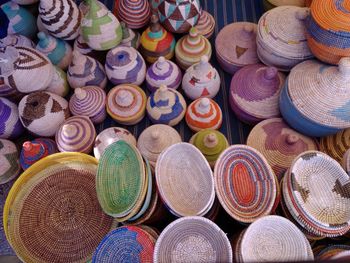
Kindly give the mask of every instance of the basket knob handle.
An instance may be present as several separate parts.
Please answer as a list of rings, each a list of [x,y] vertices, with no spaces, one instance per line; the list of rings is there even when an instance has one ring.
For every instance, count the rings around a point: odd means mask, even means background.
[[[212,132],[210,133],[209,134],[205,136],[204,141],[204,145],[209,148],[211,148],[215,147],[218,143],[218,139],[216,134]]]

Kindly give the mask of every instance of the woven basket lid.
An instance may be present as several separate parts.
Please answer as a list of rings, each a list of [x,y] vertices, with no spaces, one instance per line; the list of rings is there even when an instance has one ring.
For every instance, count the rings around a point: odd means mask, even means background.
[[[307,1],[303,0],[267,0],[268,2],[277,7],[278,6],[286,6],[284,5],[293,6],[303,7],[305,6],[305,2]]]
[[[99,133],[95,140],[94,149],[93,151],[94,153],[95,158],[100,159],[100,158],[107,147],[111,144],[117,141],[122,140],[123,140],[130,144],[134,146],[136,146],[136,138],[127,130],[123,128],[119,127],[112,127],[106,129]]]
[[[94,126],[90,119],[86,116],[74,116],[67,119],[60,127],[56,133],[55,139],[57,144],[58,150],[62,152],[73,152],[90,153],[92,149],[96,136],[96,131]]]
[[[217,55],[223,60],[231,64],[241,66],[258,63],[259,61],[257,54],[256,35],[257,28],[257,24],[252,23],[248,22],[236,22],[228,25],[221,29],[217,36],[215,40],[215,47]]]
[[[129,84],[122,84],[117,86],[110,90],[107,96],[107,112],[113,119],[122,124],[129,125],[135,124],[140,121],[141,121],[144,116],[146,107],[146,95],[143,90],[139,87],[135,85]]]
[[[217,70],[209,63],[209,58],[205,55],[201,57],[199,62],[193,65],[187,69],[182,81],[182,87],[187,97],[193,100],[204,97],[212,98],[216,96],[219,91],[220,87],[220,77]]]
[[[187,105],[182,95],[176,90],[167,88],[167,87],[163,85],[150,95],[147,101],[147,110],[148,116],[153,123],[158,124],[166,124],[171,126],[175,126],[182,120],[185,115]]]
[[[317,250],[314,252],[316,256],[317,261],[318,260],[323,260],[323,261],[327,260],[336,259],[337,255],[344,253],[342,252],[347,252],[350,250],[350,246],[349,245],[341,244],[331,244],[329,245],[322,245],[318,246],[313,250]]]
[[[52,80],[54,69],[49,59],[41,53],[32,48],[22,46],[16,47],[8,46],[0,50],[0,65],[1,75],[5,84],[20,92],[27,93],[46,89]]]
[[[107,54],[105,67],[107,76],[112,83],[116,85],[124,83],[132,84],[137,85],[141,85],[145,79],[146,71],[146,65],[144,60],[141,55],[137,50],[132,47],[123,46],[119,46],[110,50]]]
[[[189,32],[189,34],[184,36],[176,42],[175,52],[176,60],[179,66],[183,69],[187,69],[192,65],[196,63],[200,62],[202,56],[207,56],[209,61],[212,54],[212,50],[211,45],[208,39],[198,33],[198,31],[194,26]]]
[[[80,36],[76,38],[74,42],[73,49],[73,50],[85,55],[89,55],[93,53],[93,49],[88,46],[88,45],[83,38],[82,35],[78,35]]]
[[[171,223],[163,230],[156,243],[154,253],[154,262],[164,263],[169,262],[232,262],[232,249],[229,241],[225,233],[214,223],[208,219],[202,217],[190,216],[178,219]]]
[[[187,125],[194,131],[199,131],[205,129],[220,129],[222,122],[222,112],[220,107],[214,100],[207,98],[198,98],[188,106],[186,113],[186,117],[185,117]]]
[[[102,123],[106,115],[105,104],[106,106],[106,95],[104,91],[100,88],[95,86],[87,86],[82,88],[76,88],[73,95],[71,97],[69,103],[69,108],[72,114],[73,115],[77,115],[88,116],[94,124]]]
[[[0,48],[3,48],[7,46],[11,46],[15,47],[22,46],[30,48],[35,48],[35,45],[32,40],[28,38],[25,36],[17,34],[10,34],[5,37],[0,39]]]
[[[242,237],[241,248],[242,262],[265,262],[273,261],[277,262],[290,261],[313,261],[314,258],[310,244],[303,234],[291,221],[279,216],[267,216],[257,220],[249,226]]]
[[[315,60],[306,61],[293,68],[286,82],[286,88],[293,104],[301,114],[311,121],[319,125],[338,129],[342,129],[350,127],[350,110],[348,106],[350,98],[350,92],[348,91],[350,75],[350,58],[342,58],[339,63],[338,67],[326,65]],[[313,93],[313,97],[308,95]],[[301,89],[301,84],[303,88]]]
[[[158,158],[156,165],[155,174],[159,193],[163,201],[172,213],[177,216],[203,216],[209,211],[213,204],[215,198],[214,183],[212,172],[206,159],[198,149],[192,145],[187,143],[178,143],[169,147],[162,152]]]
[[[79,52],[75,50],[72,55],[72,60],[67,72],[67,79],[70,85],[73,89],[82,87],[87,86],[97,86],[103,89],[107,86],[107,79],[105,71],[103,65],[95,59],[89,56],[84,55]]]
[[[19,118],[19,114],[17,105],[9,100],[5,98],[0,97],[0,138],[5,139],[10,139],[19,137],[24,131],[23,127]]]
[[[121,42],[123,33],[121,26],[118,20],[104,5],[100,3],[96,0],[88,0],[87,2],[89,10],[82,20],[81,25],[81,29],[82,35],[85,41],[89,46],[95,50],[103,51],[108,50],[117,46]]]
[[[247,139],[247,145],[256,149],[262,153],[271,166],[279,180],[281,179],[296,157],[303,152],[310,150],[318,150],[318,144],[315,139],[305,136],[295,131],[291,128],[280,118],[273,118],[261,122],[252,129]]]
[[[291,166],[290,170],[285,176],[283,182],[283,197],[286,205],[293,218],[304,228],[316,235],[327,237],[333,237],[340,236],[346,233],[350,228],[349,224],[350,220],[350,202],[348,196],[349,194],[347,188],[349,181],[349,176],[338,163],[327,155],[323,153],[315,151],[309,151],[301,154],[295,159]]]
[[[70,90],[70,87],[67,80],[67,75],[65,71],[56,66],[54,66],[54,73],[51,82],[46,90],[47,91],[63,97],[67,96]]]
[[[243,145],[233,145],[226,149],[220,156],[215,164],[214,173],[215,187],[218,198],[222,206],[230,216],[238,221],[245,223],[250,223],[264,216],[268,215],[272,212],[277,194],[277,189],[275,176],[273,171],[264,156],[258,151],[251,147]]]
[[[162,85],[166,85],[169,88],[176,89],[180,86],[182,79],[182,74],[178,66],[172,61],[168,60],[161,56],[157,61],[148,68],[146,75],[146,81],[148,89],[152,92],[154,91]]]
[[[79,9],[75,2],[70,0],[62,0],[58,1],[52,0],[47,0],[43,1],[40,1],[39,8],[39,15],[43,25],[54,37],[60,38],[66,40],[73,40],[79,36],[80,30],[80,25],[82,18],[82,14]]]
[[[65,262],[85,262],[91,259],[92,254],[103,237],[114,227],[112,218],[106,215],[101,209],[96,195],[95,180],[98,160],[88,155],[76,153],[57,153],[49,156],[37,162],[24,172],[17,180],[8,194],[4,208],[4,227],[7,239],[22,262],[53,262],[59,259]]]
[[[122,30],[123,34],[123,38],[121,42],[121,45],[132,47],[136,49],[138,49],[138,48],[140,44],[140,34],[136,31],[132,30],[125,22],[121,22]]]
[[[118,3],[118,11],[117,15],[120,20],[126,22],[130,28],[135,29],[140,29],[146,26],[148,23],[151,13],[151,11],[150,6],[148,1],[140,0],[119,0]]]
[[[136,215],[139,209],[134,209],[142,207],[147,188],[146,186],[147,178],[142,157],[136,147],[122,140],[118,140],[106,148],[99,161],[97,176],[97,184],[96,182],[97,193],[101,207],[106,213],[113,216],[119,221],[125,221]]]
[[[209,39],[210,39],[214,32],[215,26],[216,23],[214,18],[211,14],[204,10],[202,10],[198,22],[195,26],[199,34],[200,34]]]
[[[27,169],[36,162],[46,157],[47,156],[58,152],[56,144],[56,142],[50,139],[41,138],[37,138],[32,141],[27,141],[23,143],[22,149],[20,153],[20,164],[23,170]]]
[[[155,241],[150,234],[139,226],[122,226],[108,233],[102,240],[96,249],[92,259],[92,263],[105,262],[105,263],[120,262],[153,262],[153,254],[155,245]]]
[[[350,149],[348,150],[344,153],[344,155],[342,159],[342,166],[347,173],[349,174],[350,172]]]
[[[341,162],[342,159],[345,153],[350,147],[350,129],[344,129],[346,130],[342,130],[335,134],[324,137],[321,138],[320,143],[320,150],[339,162]]]
[[[150,126],[143,131],[140,135],[137,142],[137,146],[141,153],[150,163],[153,169],[155,167],[158,157],[161,153],[164,150],[173,144],[182,142],[180,135],[175,129],[167,125],[161,124],[156,124]]]
[[[20,172],[21,168],[19,162],[19,154],[16,145],[12,142],[8,140],[4,139],[0,139],[0,185],[8,182],[15,178]]]

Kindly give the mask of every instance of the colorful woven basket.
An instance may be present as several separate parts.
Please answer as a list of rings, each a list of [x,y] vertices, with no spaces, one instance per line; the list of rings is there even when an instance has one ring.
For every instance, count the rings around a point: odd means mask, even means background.
[[[251,223],[264,216],[268,215],[272,212],[275,202],[277,194],[277,180],[272,169],[263,155],[252,147],[241,145],[233,145],[226,149],[220,156],[216,162],[214,170],[215,190],[221,204],[227,213],[233,218],[242,223]]]
[[[189,217],[184,217],[176,220],[170,224],[163,230],[156,243],[154,253],[154,263],[180,262],[232,262],[232,249],[229,241],[225,233],[214,223],[208,219],[201,217],[191,216]]]
[[[344,252],[348,252],[350,250],[350,246],[348,245],[336,244],[338,245],[332,244],[334,245],[328,245],[320,246],[316,247],[317,250],[315,254],[317,260],[321,260],[326,261],[324,260],[329,260],[333,259],[339,255]]]
[[[278,72],[276,68],[272,67],[268,67],[262,64],[252,64],[254,65],[249,65],[242,68],[233,76],[231,81],[229,101],[231,108],[239,119],[244,122],[250,124],[255,124],[265,119],[280,117],[279,104],[279,99],[280,93],[285,81],[285,77],[284,74]]]
[[[0,185],[5,184],[13,179],[18,176],[21,170],[20,164],[19,161],[19,154],[16,145],[12,142],[8,140],[4,139],[0,139]]]
[[[24,172],[17,180],[9,192],[4,208],[3,224],[7,239],[19,258],[26,262],[52,262],[58,259],[67,262],[85,262],[90,260],[95,249],[104,236],[114,227],[112,218],[103,213],[96,196],[95,179],[97,167],[97,160],[89,155],[75,153],[57,153],[49,156],[37,162]]]
[[[148,0],[118,0],[117,13],[118,18],[122,21],[123,21],[127,24],[129,28],[135,29],[139,29],[145,27],[148,23],[151,13],[150,5]]]
[[[198,22],[195,27],[200,35],[202,35],[207,38],[210,39],[214,32],[215,26],[216,23],[214,18],[211,14],[204,10],[202,10]]]
[[[20,136],[24,131],[23,127],[19,118],[19,113],[17,105],[5,98],[0,97],[0,138],[3,139],[14,139]]]
[[[126,46],[132,47],[136,49],[138,49],[140,44],[140,34],[136,31],[132,30],[125,22],[121,22],[123,36],[122,40],[120,44]]]
[[[350,150],[350,129],[346,129],[340,131],[336,134],[321,138],[320,143],[320,151],[321,151],[327,154],[339,162],[342,160],[345,153],[349,148]]]
[[[22,35],[16,34],[10,34],[5,37],[0,39],[0,48],[3,48],[7,46],[11,46],[15,47],[18,46],[23,46],[31,48],[35,48],[35,46],[32,40]]]
[[[51,82],[47,88],[46,91],[53,93],[62,97],[63,97],[67,96],[70,90],[70,87],[67,80],[67,75],[65,71],[56,66],[54,66],[54,71],[53,76]]]
[[[267,11],[273,8],[280,6],[286,6],[284,5],[291,6],[296,6],[300,7],[309,6],[307,5],[306,4],[307,0],[263,0],[263,6],[265,10],[266,11]]]

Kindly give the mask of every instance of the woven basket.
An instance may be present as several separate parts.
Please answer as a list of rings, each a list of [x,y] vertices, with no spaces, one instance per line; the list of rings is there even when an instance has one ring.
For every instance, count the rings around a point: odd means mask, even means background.
[[[259,59],[257,55],[256,35],[257,29],[257,25],[253,23],[245,22],[237,22],[227,25],[221,29],[217,36],[215,40],[215,46],[216,56],[219,63],[221,67],[227,72],[233,75],[237,70],[246,65],[254,64],[259,63]]]
[[[214,170],[214,176],[216,193],[221,204],[228,214],[233,218],[242,223],[251,223],[262,217],[270,214],[273,210],[277,194],[277,182],[273,171],[264,156],[259,152],[253,148],[243,145],[233,145],[226,149],[220,156],[216,162]]]
[[[212,53],[212,48],[210,43],[208,39],[198,33],[197,29],[194,26],[189,32],[189,34],[184,36],[177,41],[175,48],[175,55],[178,66],[185,70],[194,64],[199,63],[202,56],[207,56],[209,61],[211,57]]]
[[[341,244],[333,245],[335,244],[331,245],[326,245],[319,248],[320,251],[317,251],[317,255],[315,252],[316,258],[318,260],[324,260],[322,261],[328,260],[332,260],[337,259],[338,255],[341,256],[344,252],[346,253],[350,251],[350,247],[349,245]],[[338,258],[341,259],[343,258]]]
[[[0,98],[0,138],[3,139],[14,139],[20,136],[24,131],[23,127],[19,118],[19,114],[17,105],[5,98]]]
[[[141,55],[138,51],[131,47],[122,46],[118,46],[107,53],[105,68],[108,78],[113,84],[117,85],[125,83],[129,84],[140,85],[142,84],[145,78],[146,72],[146,65],[144,60]]]
[[[340,131],[336,134],[321,138],[320,143],[320,150],[339,162],[342,160],[345,153],[349,148],[350,150],[350,129],[346,129]]]
[[[174,55],[175,46],[176,42],[174,37],[171,33],[167,31],[159,24],[159,20],[156,15],[152,15],[150,25],[146,30],[142,33],[140,41],[140,51],[143,56],[147,62],[152,63],[156,62],[159,57],[162,56],[170,60]]]
[[[150,95],[147,101],[147,113],[150,120],[155,124],[166,124],[170,126],[174,126],[178,124],[182,120],[185,115],[187,105],[186,104],[185,100],[181,94],[177,90],[167,88],[167,87],[163,85]]]
[[[266,0],[269,4],[275,7],[282,6],[293,6],[302,7],[306,6],[306,2],[308,1],[302,0]]]
[[[350,150],[347,150],[344,154],[343,158],[342,159],[342,166],[347,173],[349,174],[350,172]]]
[[[97,160],[93,157],[77,153],[58,153],[47,157],[34,164],[19,177],[9,192],[4,208],[3,224],[7,239],[22,262],[53,262],[59,259],[65,262],[85,262],[90,259],[95,249],[103,237],[114,227],[112,218],[104,214],[97,200],[95,185],[95,177],[97,166]]]
[[[92,57],[95,51],[91,48],[88,45],[84,40],[82,36],[83,35],[79,35],[74,41],[73,50],[85,55],[91,56]]]
[[[20,46],[24,46],[30,48],[35,48],[35,45],[32,40],[22,35],[14,34],[10,34],[12,35],[8,35],[0,40],[0,48],[3,48],[7,46],[14,46],[12,47]]]
[[[165,57],[159,57],[157,61],[148,68],[146,75],[146,81],[147,87],[152,93],[162,85],[166,85],[169,88],[176,89],[180,86],[182,79],[182,75],[181,71],[177,65],[173,62],[164,58]]]
[[[154,255],[154,263],[181,262],[232,262],[232,249],[229,241],[225,233],[213,222],[205,218],[193,216],[178,219],[167,226],[160,235],[155,246]]]
[[[63,97],[67,96],[70,90],[70,87],[67,80],[67,75],[65,71],[56,66],[54,66],[54,71],[53,76],[51,82],[47,88],[46,91],[53,93],[59,96]]]
[[[274,171],[279,180],[281,180],[286,171],[287,171],[295,158],[296,157],[303,152],[310,150],[318,150],[318,142],[314,139],[303,135],[293,130],[280,118],[273,118],[261,122],[252,129],[247,139],[247,145],[256,149],[262,153]]]
[[[199,150],[192,145],[187,143],[178,143],[169,147],[162,152],[158,158],[156,165],[155,174],[158,190],[163,201],[169,210],[175,215],[179,217],[184,216],[204,216],[211,208],[215,198],[214,183],[211,169],[205,158]]]
[[[212,36],[214,32],[215,26],[216,23],[214,18],[211,14],[204,10],[202,10],[198,22],[195,27],[200,35],[202,35],[208,39],[210,39]]]
[[[146,95],[143,90],[139,87],[135,85],[129,84],[122,84],[117,86],[110,90],[107,96],[107,106],[106,104],[108,114],[116,121],[121,124],[128,125],[133,125],[141,121],[145,115],[146,107]]]
[[[125,22],[128,26],[129,27],[133,29],[140,29],[146,26],[148,23],[151,13],[151,11],[150,6],[148,0],[119,0],[118,2],[118,6],[117,15],[120,20]]]
[[[125,22],[121,22],[123,36],[122,40],[120,44],[125,46],[134,47],[132,48],[138,49],[140,44],[140,36],[139,32],[132,30]]]
[[[209,62],[209,58],[205,55],[200,58],[200,62],[193,65],[187,69],[182,81],[182,87],[187,97],[193,100],[200,98],[213,98],[216,96],[220,89],[221,80],[218,72]]]
[[[5,184],[13,179],[19,175],[21,168],[19,162],[19,154],[16,145],[12,142],[8,140],[4,139],[0,139],[0,185]]]

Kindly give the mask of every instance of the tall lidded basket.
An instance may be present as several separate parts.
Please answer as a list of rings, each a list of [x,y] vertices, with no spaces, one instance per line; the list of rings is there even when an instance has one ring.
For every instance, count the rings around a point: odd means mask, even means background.
[[[151,11],[150,7],[149,2],[148,0],[119,0],[118,3],[118,11],[117,15],[120,20],[125,22],[128,26],[130,28],[135,29],[139,29],[145,27],[148,23],[150,17]]]

